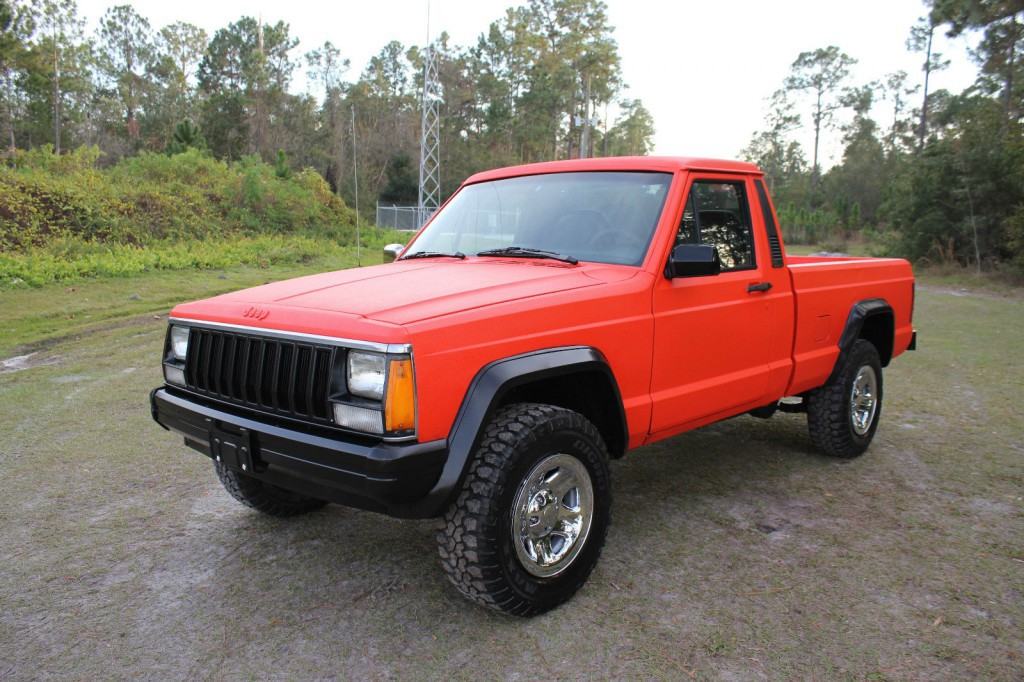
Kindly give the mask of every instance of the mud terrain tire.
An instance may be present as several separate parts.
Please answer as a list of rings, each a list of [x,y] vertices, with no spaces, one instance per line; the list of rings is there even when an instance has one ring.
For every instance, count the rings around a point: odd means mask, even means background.
[[[265,514],[277,517],[288,517],[302,514],[322,508],[327,502],[295,493],[269,484],[215,462],[214,467],[220,481],[227,492],[238,501],[245,505]]]
[[[610,521],[611,490],[607,448],[593,423],[574,411],[545,404],[523,403],[502,407],[485,428],[458,495],[444,517],[444,526],[437,536],[442,565],[452,583],[470,600],[512,615],[530,616],[546,612],[571,598],[586,581],[598,560]],[[544,524],[550,519],[556,531],[547,535],[549,553],[537,552],[533,563],[527,555],[546,541],[525,534],[544,531]],[[562,521],[560,514],[588,518],[587,527],[570,541],[574,521]],[[526,500],[540,500],[541,508],[536,513]],[[563,559],[540,565],[560,553],[564,549]],[[558,491],[568,484],[565,495]],[[550,482],[551,491],[542,487]]]
[[[841,366],[828,383],[807,395],[808,426],[811,439],[815,446],[827,455],[839,458],[852,458],[861,455],[869,446],[876,431],[881,414],[882,402],[882,370],[878,352],[874,345],[864,339],[858,339],[841,361]],[[863,392],[864,386],[870,386],[870,396]],[[872,400],[872,408],[866,408],[867,400]],[[854,404],[858,400],[860,409],[854,409]]]

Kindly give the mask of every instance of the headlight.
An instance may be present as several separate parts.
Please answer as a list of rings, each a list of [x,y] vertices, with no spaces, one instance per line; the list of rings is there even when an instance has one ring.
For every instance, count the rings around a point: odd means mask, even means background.
[[[374,400],[382,400],[384,395],[385,375],[385,356],[377,354],[358,352],[350,352],[348,355],[347,368],[346,372],[348,392],[356,396]]]
[[[336,386],[332,391],[335,395],[333,407],[333,416],[336,424],[353,430],[397,438],[414,437],[417,423],[415,382],[412,356],[404,354],[382,354],[357,351],[348,351],[345,375],[347,379],[347,387]]]
[[[173,325],[170,331],[170,351],[173,358],[182,361],[186,359],[189,340],[189,327]]]

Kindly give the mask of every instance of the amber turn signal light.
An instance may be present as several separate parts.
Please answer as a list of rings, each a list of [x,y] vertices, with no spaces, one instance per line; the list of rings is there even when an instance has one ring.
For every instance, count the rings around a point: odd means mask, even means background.
[[[416,413],[415,390],[411,357],[390,360],[384,409],[385,413],[385,430],[390,433],[414,430]]]

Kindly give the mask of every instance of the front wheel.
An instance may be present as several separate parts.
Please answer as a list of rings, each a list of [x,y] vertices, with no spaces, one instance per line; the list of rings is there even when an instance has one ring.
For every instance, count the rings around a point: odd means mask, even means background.
[[[879,355],[875,346],[866,340],[860,339],[855,342],[836,373],[825,385],[808,394],[807,409],[809,431],[813,443],[827,455],[843,458],[853,458],[863,453],[871,443],[879,422],[882,403],[882,370]]]
[[[437,535],[443,567],[454,585],[466,596],[483,605],[515,615],[528,616],[542,613],[566,601],[584,584],[598,560],[610,520],[610,477],[606,447],[595,426],[580,414],[563,408],[539,404],[514,404],[501,409],[486,428],[483,439],[474,454],[460,492],[445,516],[445,526]]]
[[[246,474],[227,467],[219,462],[215,462],[214,467],[218,478],[227,492],[238,501],[247,506],[268,515],[278,517],[288,517],[302,514],[322,508],[328,502],[289,491],[279,487],[266,483]]]

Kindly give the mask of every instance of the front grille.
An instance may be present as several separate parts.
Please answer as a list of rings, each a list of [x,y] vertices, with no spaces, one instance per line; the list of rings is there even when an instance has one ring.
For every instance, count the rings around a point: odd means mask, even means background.
[[[328,399],[334,355],[338,350],[332,347],[194,327],[190,331],[185,371],[186,383],[189,389],[211,397],[271,412],[317,421],[331,423]]]

